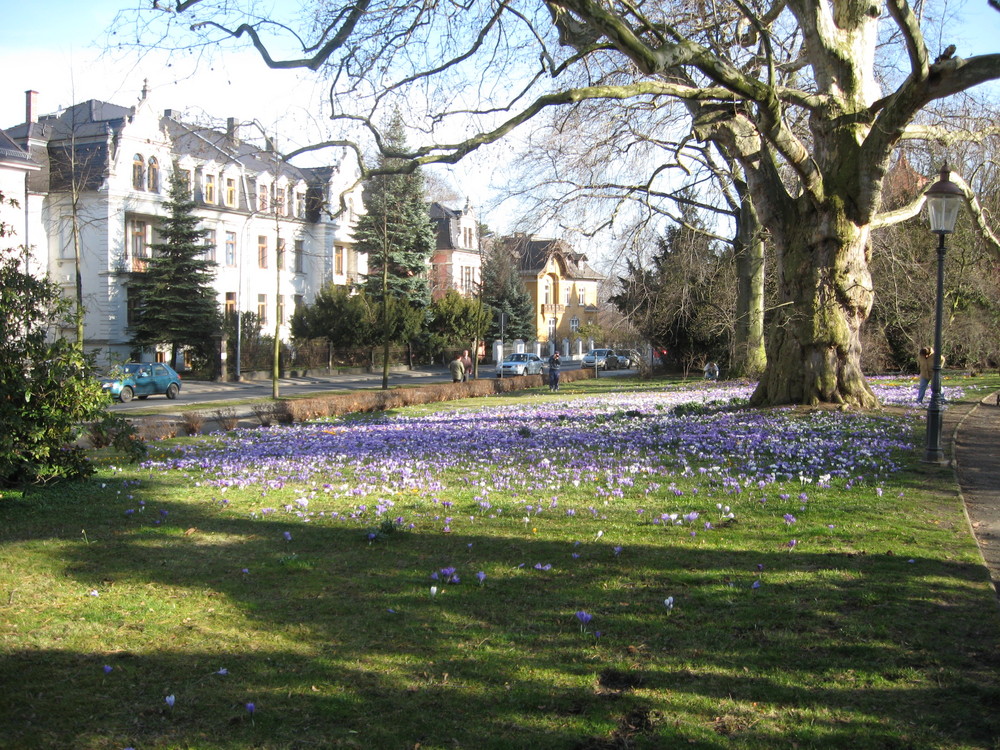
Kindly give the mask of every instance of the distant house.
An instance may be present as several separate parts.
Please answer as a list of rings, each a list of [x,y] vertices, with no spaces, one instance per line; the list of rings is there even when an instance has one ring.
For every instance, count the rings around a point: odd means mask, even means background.
[[[207,128],[183,122],[172,110],[154,111],[144,92],[136,105],[129,108],[92,99],[44,116],[36,116],[36,92],[27,92],[25,122],[5,132],[39,167],[28,175],[29,235],[40,263],[69,296],[75,296],[75,255],[79,243],[85,309],[85,344],[104,363],[129,356],[132,275],[144,271],[164,215],[170,175],[175,168],[185,172],[198,205],[195,212],[206,230],[205,257],[217,264],[215,285],[219,306],[227,312],[253,312],[270,333],[278,320],[285,339],[295,306],[311,302],[324,283],[351,284],[367,271],[367,265],[353,250],[352,228],[362,204],[360,190],[349,193],[342,203],[340,196],[355,180],[337,165],[319,168],[297,168],[280,157],[270,139],[243,140],[237,120],[230,118],[225,128]],[[162,359],[165,350],[146,355]]]
[[[599,286],[605,277],[590,267],[584,254],[577,252],[565,241],[557,239],[545,239],[523,234],[498,239],[499,246],[513,255],[521,278],[533,300],[539,341],[556,343],[577,338],[581,327],[595,320],[598,310],[598,296]]]
[[[12,250],[16,248],[28,247],[33,239],[28,232],[29,221],[28,183],[30,176],[40,170],[40,165],[32,159],[28,152],[17,144],[4,132],[0,130],[0,192],[7,201],[15,201],[17,206],[6,204],[0,206],[0,220],[7,228],[8,236],[0,237],[0,250]],[[25,270],[37,274],[44,273],[42,266],[32,259],[30,253],[22,250],[18,254],[25,258],[26,265]]]
[[[476,213],[469,202],[461,209],[450,208],[439,202],[429,204],[429,215],[436,231],[436,249],[431,259],[429,275],[432,299],[439,299],[453,289],[465,296],[470,296],[477,293],[481,279],[482,261],[479,238],[479,223]]]

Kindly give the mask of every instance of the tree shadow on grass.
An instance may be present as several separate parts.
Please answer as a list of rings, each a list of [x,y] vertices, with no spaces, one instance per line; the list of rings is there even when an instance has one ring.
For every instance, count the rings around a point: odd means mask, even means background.
[[[0,663],[0,747],[396,747],[567,748],[713,746],[776,747],[796,742],[812,747],[985,745],[1000,733],[996,618],[982,619],[989,597],[985,571],[976,564],[889,555],[740,550],[688,543],[681,536],[615,553],[610,544],[554,541],[527,535],[396,533],[370,545],[357,521],[304,523],[290,515],[253,520],[215,503],[162,503],[126,517],[124,497],[87,514],[94,523],[89,541],[59,547],[65,575],[80,584],[80,600],[52,613],[71,628],[94,633],[86,648],[65,649],[47,632],[45,645],[22,647],[9,639]],[[35,527],[68,515],[55,504],[36,511]],[[450,585],[439,571],[453,566],[463,582]],[[574,614],[582,609],[593,617],[585,627]],[[144,494],[156,496],[156,478],[145,483]],[[29,538],[6,530],[3,539]]]

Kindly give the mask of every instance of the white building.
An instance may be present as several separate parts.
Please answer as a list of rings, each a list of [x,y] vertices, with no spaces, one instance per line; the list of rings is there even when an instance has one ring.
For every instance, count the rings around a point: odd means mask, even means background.
[[[438,202],[429,204],[429,215],[435,227],[436,237],[436,249],[430,261],[429,275],[432,298],[436,300],[446,295],[448,291],[455,290],[464,296],[471,296],[477,293],[481,282],[482,260],[480,245],[478,216],[469,202],[461,209],[455,209]]]
[[[270,142],[244,140],[235,119],[230,118],[225,131],[184,124],[171,110],[153,111],[144,94],[136,105],[128,108],[91,99],[51,115],[36,116],[36,92],[27,91],[25,122],[5,132],[39,166],[28,174],[25,235],[31,242],[36,263],[73,298],[75,291],[77,245],[80,251],[87,351],[97,350],[99,363],[128,358],[132,349],[129,343],[130,279],[143,270],[165,209],[170,173],[176,167],[188,173],[202,227],[208,230],[205,256],[218,264],[215,284],[219,305],[223,310],[257,313],[267,334],[273,332],[276,318],[282,322],[282,338],[288,339],[288,323],[296,305],[311,302],[324,283],[350,284],[366,272],[365,258],[354,253],[351,229],[362,204],[360,188],[340,199],[355,179],[337,166],[299,169],[281,158]]]
[[[24,258],[28,265],[27,270],[36,274],[45,272],[40,266],[31,262],[31,256],[23,251],[31,242],[28,231],[30,222],[28,194],[28,182],[31,174],[40,170],[40,166],[32,160],[28,153],[7,136],[4,132],[0,130],[0,193],[4,198],[4,204],[0,206],[0,221],[4,225],[7,235],[0,238],[0,251],[9,250]]]

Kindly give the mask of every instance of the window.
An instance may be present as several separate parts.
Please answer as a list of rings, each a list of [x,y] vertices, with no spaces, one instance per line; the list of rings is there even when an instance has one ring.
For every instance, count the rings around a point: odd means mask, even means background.
[[[348,198],[346,202],[347,210],[347,218],[348,222],[352,222],[356,219],[354,202],[353,198]]]
[[[224,202],[227,207],[237,207],[236,179],[232,178],[226,178],[225,183],[225,191]]]
[[[276,251],[276,268],[283,271],[285,267],[285,240],[279,237],[277,240]]]
[[[227,292],[225,295],[225,306],[224,310],[227,318],[235,316],[236,310],[236,292]]]
[[[264,269],[268,267],[267,263],[268,259],[268,244],[266,236],[258,236],[258,264],[259,268]]]
[[[556,320],[557,319],[553,318],[548,320],[548,340],[551,342],[556,340]]]
[[[150,157],[148,161],[147,182],[148,190],[154,193],[158,193],[160,189],[160,174],[158,160],[154,157]]]
[[[188,189],[188,193],[191,198],[195,197],[194,196],[194,176],[192,170],[182,170],[182,173],[186,182],[185,183]]]
[[[293,314],[302,308],[304,304],[304,296],[298,294],[293,296]]]
[[[258,202],[258,210],[261,212],[266,212],[268,208],[269,186],[265,183],[259,183],[257,192]]]
[[[342,246],[336,246],[334,252],[334,273],[337,275],[344,275],[344,262],[345,248]]]
[[[579,332],[580,322],[579,318],[575,317],[570,320],[570,330],[574,333]]]
[[[586,302],[586,296],[584,288],[578,288],[577,292],[578,296],[578,305],[585,306]]]
[[[549,279],[545,279],[543,283],[543,304],[551,304],[551,283]]]
[[[284,187],[275,187],[274,206],[274,212],[278,215],[285,215],[285,196],[286,192]]]
[[[236,233],[231,231],[226,231],[225,248],[225,261],[227,266],[236,266]]]
[[[126,287],[126,325],[132,327],[137,321],[138,294],[136,290],[130,287]]]
[[[571,288],[568,282],[565,286],[564,297],[564,304],[568,305],[570,304]]]
[[[304,273],[304,241],[300,239],[296,239],[294,245],[293,272],[299,274]]]
[[[145,164],[143,156],[140,154],[136,153],[133,158],[133,162],[132,185],[135,190],[143,190],[145,187]]]
[[[285,313],[285,295],[278,295],[277,300],[277,311],[276,311],[278,323],[282,325],[286,324]]]
[[[258,303],[257,308],[258,322],[261,327],[267,325],[267,294],[258,294]]]
[[[462,267],[462,287],[465,292],[472,292],[474,287],[473,274],[474,269],[471,267]]]
[[[205,238],[205,247],[204,256],[205,260],[216,262],[216,247],[217,245],[216,230],[212,229],[208,229]]]
[[[464,247],[469,248],[474,248],[475,246],[474,242],[475,238],[473,228],[469,227],[463,228],[463,237]]]
[[[305,218],[305,213],[306,197],[304,192],[295,192],[295,216],[299,218]]]
[[[213,204],[217,203],[216,190],[216,174],[204,174],[204,201],[207,203]]]
[[[130,252],[132,260],[132,270],[138,272],[142,272],[146,270],[146,260],[149,256],[148,235],[148,225],[146,221],[140,220],[132,220],[130,228]]]

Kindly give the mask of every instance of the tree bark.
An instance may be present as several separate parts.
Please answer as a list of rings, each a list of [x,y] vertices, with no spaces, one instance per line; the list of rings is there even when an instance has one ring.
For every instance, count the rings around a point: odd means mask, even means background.
[[[736,182],[741,202],[734,243],[737,277],[736,317],[732,373],[738,377],[758,378],[764,370],[767,362],[764,335],[764,278],[765,268],[762,229],[744,183]]]
[[[779,304],[770,327],[767,345],[767,367],[751,399],[753,405],[792,403],[806,404],[833,403],[868,408],[877,406],[878,402],[863,376],[860,359],[861,352],[860,329],[872,308],[873,292],[868,263],[870,248],[870,229],[866,226],[857,226],[847,219],[843,211],[828,207],[818,210],[801,202],[784,223],[784,231],[775,236],[778,254]]]

